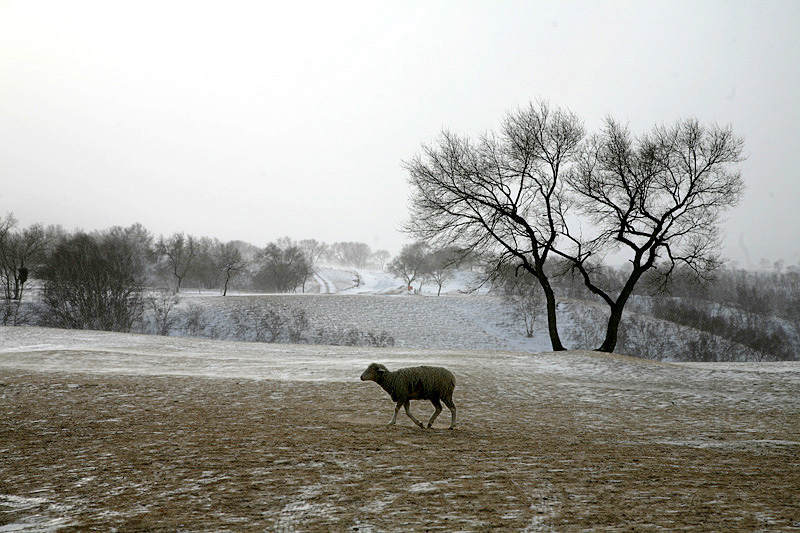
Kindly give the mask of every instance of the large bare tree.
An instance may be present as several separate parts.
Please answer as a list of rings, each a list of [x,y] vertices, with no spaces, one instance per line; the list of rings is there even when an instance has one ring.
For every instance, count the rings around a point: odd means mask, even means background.
[[[695,119],[685,119],[668,126],[658,126],[648,133],[635,138],[627,128],[608,117],[602,131],[589,139],[583,148],[579,162],[569,174],[567,181],[581,212],[593,225],[594,234],[589,238],[568,234],[569,251],[564,247],[561,255],[569,259],[582,277],[587,288],[602,299],[610,308],[605,338],[598,350],[610,352],[614,350],[624,307],[643,274],[652,269],[659,271],[665,284],[677,266],[684,265],[701,277],[705,277],[721,264],[719,252],[721,215],[735,205],[743,194],[744,186],[737,164],[742,161],[743,139],[734,135],[731,127],[704,126]],[[602,286],[594,272],[599,254],[624,251],[629,261],[629,274],[620,286]]]
[[[475,141],[444,131],[435,145],[423,146],[422,153],[405,162],[411,188],[411,217],[405,229],[417,238],[440,248],[452,246],[468,252],[491,252],[499,255],[499,264],[512,262],[536,277],[544,292],[548,317],[548,329],[553,350],[564,350],[557,327],[556,298],[545,267],[560,238],[566,233],[565,220],[569,207],[563,175],[575,158],[584,135],[583,122],[575,115],[542,101],[506,115],[499,134],[487,133]]]
[[[737,203],[745,189],[737,166],[742,160],[743,140],[735,136],[730,127],[703,126],[695,119],[682,120],[671,126],[658,126],[649,133],[636,138],[612,119],[607,119],[602,131],[586,140],[581,121],[571,113],[541,102],[507,115],[498,134],[487,133],[475,141],[444,131],[435,145],[423,146],[422,153],[405,163],[411,187],[411,216],[405,230],[436,247],[456,246],[467,251],[490,252],[499,256],[497,265],[512,264],[534,276],[542,288],[546,304],[549,334],[554,351],[565,349],[558,334],[556,297],[550,278],[554,258],[578,271],[588,289],[610,306],[605,338],[597,350],[614,351],[623,309],[643,274],[652,269],[659,271],[666,283],[676,266],[683,263],[703,277],[719,265],[719,225],[723,212]],[[605,284],[600,266],[608,253],[629,251],[630,271],[622,285],[613,287]]]

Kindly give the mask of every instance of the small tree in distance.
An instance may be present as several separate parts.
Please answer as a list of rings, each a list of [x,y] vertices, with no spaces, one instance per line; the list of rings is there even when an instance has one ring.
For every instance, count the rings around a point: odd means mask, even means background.
[[[244,261],[240,252],[233,241],[224,244],[219,243],[216,250],[217,268],[221,270],[224,278],[223,291],[222,296],[227,296],[228,285],[232,277],[244,268]]]
[[[261,257],[262,267],[255,275],[253,281],[256,287],[261,290],[284,293],[294,291],[305,283],[312,272],[311,267],[300,247],[291,238],[285,237],[275,242],[269,243],[264,249]]]
[[[317,265],[320,261],[329,251],[329,247],[326,243],[318,241],[315,239],[302,239],[298,244],[307,259],[311,265]]]
[[[540,287],[534,278],[526,273],[518,274],[507,267],[503,273],[503,279],[501,284],[504,297],[513,315],[522,319],[525,329],[526,338],[533,337],[536,320],[544,306],[544,297]]]
[[[428,246],[423,242],[419,241],[414,243],[403,246],[400,253],[387,265],[387,271],[403,279],[407,287],[411,287],[416,280],[423,280],[425,275],[429,274],[430,261],[428,250]]]
[[[344,266],[352,266],[358,268],[364,268],[371,253],[371,248],[366,243],[358,242],[334,242],[328,249],[329,256],[336,262]]]
[[[49,240],[45,230],[41,224],[34,224],[22,230],[15,230],[16,220],[10,213],[5,220],[0,218],[0,283],[2,283],[4,295],[7,300],[21,301],[25,285],[31,271],[39,268],[44,259],[45,251]]]
[[[162,235],[159,239],[156,245],[156,251],[166,262],[167,267],[176,279],[176,293],[180,292],[182,282],[188,273],[198,251],[198,244],[196,239],[190,235],[187,237],[181,231],[165,239]]]
[[[371,254],[371,256],[377,267],[381,270],[385,269],[386,262],[389,258],[391,254],[387,250],[380,249]]]
[[[433,281],[438,285],[437,296],[441,295],[441,291],[444,284],[452,279],[456,268],[461,257],[460,251],[453,248],[447,248],[431,253],[428,259],[428,274]]]

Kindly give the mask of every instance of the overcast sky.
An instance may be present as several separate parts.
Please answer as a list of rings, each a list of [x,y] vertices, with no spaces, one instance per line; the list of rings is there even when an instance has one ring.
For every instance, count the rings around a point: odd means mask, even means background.
[[[180,231],[227,240],[240,239],[261,246],[282,236],[333,241],[361,241],[396,254],[407,238],[397,230],[407,215],[408,187],[401,164],[446,128],[471,136],[496,127],[505,112],[539,98],[578,113],[592,132],[608,114],[628,123],[635,133],[688,116],[733,126],[746,140],[747,161],[741,167],[748,189],[743,202],[728,216],[724,254],[744,266],[747,248],[753,267],[762,259],[800,261],[800,1],[619,2],[450,1],[278,2],[49,2],[0,0],[0,216],[12,211],[24,226],[37,222],[91,230],[139,222],[158,235]]]

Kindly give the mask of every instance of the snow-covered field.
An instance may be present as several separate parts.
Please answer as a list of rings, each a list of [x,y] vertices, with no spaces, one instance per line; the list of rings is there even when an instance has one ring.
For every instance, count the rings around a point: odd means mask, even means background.
[[[461,270],[443,286],[441,296],[437,296],[438,287],[430,282],[409,292],[401,280],[383,271],[353,270],[326,267],[317,269],[316,282],[308,284],[304,294],[269,294],[231,293],[223,299],[218,293],[197,294],[189,290],[181,293],[181,312],[190,307],[203,310],[203,326],[196,335],[227,340],[252,340],[253,327],[243,334],[236,330],[234,315],[244,312],[254,316],[271,308],[287,316],[296,311],[304,312],[309,321],[309,336],[318,330],[326,333],[316,336],[313,343],[319,342],[319,337],[335,337],[334,333],[354,329],[361,332],[390,335],[397,347],[472,350],[506,350],[536,352],[549,350],[551,345],[546,330],[546,319],[541,316],[533,338],[526,337],[523,323],[500,296],[487,294],[486,288],[470,291],[478,282],[477,274]],[[569,317],[565,313],[560,327],[567,341],[572,337]],[[179,324],[173,335],[186,335],[186,329]]]
[[[535,317],[532,337],[527,337],[525,323],[517,308],[497,291],[490,292],[486,285],[480,286],[480,278],[476,272],[458,271],[443,287],[438,297],[438,286],[430,282],[409,292],[403,281],[386,272],[323,267],[316,270],[315,281],[307,283],[303,294],[271,294],[231,293],[223,298],[216,292],[199,293],[187,290],[180,294],[181,302],[173,313],[181,316],[169,334],[177,336],[195,336],[226,340],[258,340],[263,342],[368,345],[464,350],[510,350],[536,353],[551,349],[544,303]],[[662,361],[703,360],[715,356],[723,360],[758,361],[770,355],[752,350],[724,338],[706,339],[701,331],[639,313],[633,301],[623,319],[617,349],[621,353]],[[572,349],[593,349],[602,342],[608,307],[595,301],[568,299],[558,302],[558,328],[563,345]],[[282,332],[277,339],[266,333],[270,313],[284,321]],[[291,339],[288,329],[296,320],[299,312],[307,323]],[[794,326],[783,327],[800,347]],[[351,332],[359,333],[367,342],[350,342]],[[393,342],[369,342],[370,334]],[[186,316],[194,316],[191,326],[187,325]],[[708,346],[705,352],[697,346]]]
[[[410,531],[706,530],[800,530],[800,363],[665,364],[591,352],[531,353],[490,350],[434,350],[405,347],[381,348],[266,344],[78,331],[4,327],[0,337],[0,531],[111,530]],[[434,430],[420,430],[402,415],[396,427],[386,427],[393,403],[375,384],[357,380],[370,361],[381,361],[391,368],[424,363],[445,365],[457,375],[458,428],[451,432],[441,417]],[[412,410],[425,417],[431,405],[415,401]]]

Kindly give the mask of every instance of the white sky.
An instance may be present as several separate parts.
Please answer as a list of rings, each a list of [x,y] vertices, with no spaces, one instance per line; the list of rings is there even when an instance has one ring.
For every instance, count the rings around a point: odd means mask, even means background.
[[[408,188],[401,164],[445,128],[471,135],[496,127],[505,112],[539,97],[575,111],[593,131],[607,113],[628,122],[635,133],[686,116],[732,125],[746,140],[748,159],[741,167],[749,189],[742,204],[728,216],[725,255],[745,265],[744,242],[754,267],[762,257],[800,262],[800,136],[800,1],[615,2],[451,1],[287,2],[154,2],[0,1],[0,215],[13,212],[24,226],[34,222],[91,230],[140,222],[157,235],[180,231],[227,240],[242,239],[261,246],[283,235],[329,241],[355,240],[396,253],[407,238],[397,230],[407,215]]]

